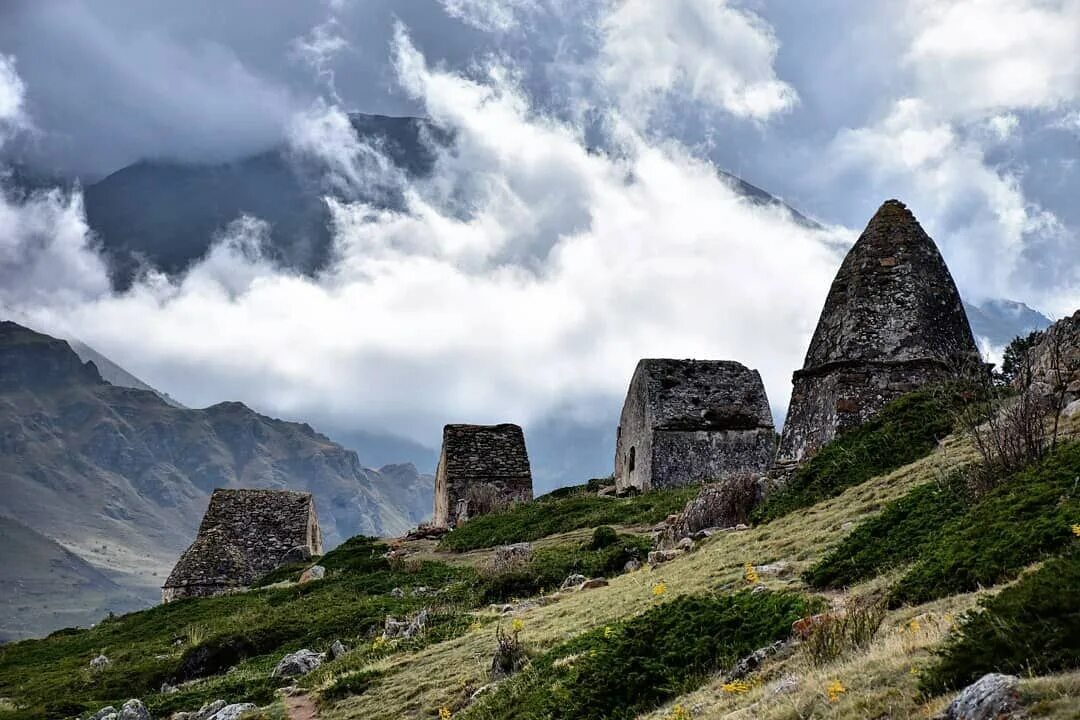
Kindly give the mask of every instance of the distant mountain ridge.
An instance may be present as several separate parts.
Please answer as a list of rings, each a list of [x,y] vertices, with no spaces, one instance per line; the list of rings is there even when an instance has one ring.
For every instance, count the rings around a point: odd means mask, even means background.
[[[305,424],[281,421],[261,415],[240,403],[228,402],[197,410],[170,406],[155,391],[116,386],[105,381],[94,363],[83,363],[67,343],[10,322],[0,322],[0,486],[0,517],[6,517],[54,541],[92,565],[143,602],[154,602],[164,574],[190,540],[215,487],[274,487],[312,491],[328,549],[354,534],[393,536],[416,524],[431,508],[431,479],[407,464],[385,467],[385,474],[362,467],[357,456]],[[48,614],[25,622],[40,631],[52,628]],[[7,548],[0,548],[0,564],[10,561]]]

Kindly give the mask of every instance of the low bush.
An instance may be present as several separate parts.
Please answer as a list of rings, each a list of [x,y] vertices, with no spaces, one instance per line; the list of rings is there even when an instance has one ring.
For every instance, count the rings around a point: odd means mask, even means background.
[[[878,631],[887,611],[884,601],[878,598],[854,604],[841,614],[825,617],[823,621],[813,626],[801,646],[811,663],[816,666],[823,666],[849,652],[867,648]]]
[[[846,489],[920,459],[934,450],[938,442],[952,431],[952,409],[956,402],[952,393],[939,387],[932,387],[908,394],[888,404],[871,421],[843,433],[826,445],[812,458],[796,470],[793,477],[783,486],[770,493],[751,515],[754,522],[765,522],[838,495]]]
[[[901,579],[890,595],[890,604],[895,607],[905,603],[917,604],[1010,579],[1026,566],[1061,550],[1073,540],[1071,526],[1080,515],[1080,441],[1060,446],[1041,461],[1005,480],[986,494],[967,512],[944,525],[933,541],[923,546],[915,564]]]
[[[613,542],[609,542],[599,549],[593,549],[595,534],[593,541],[581,545],[570,543],[541,549],[535,552],[529,561],[506,572],[494,572],[483,575],[479,581],[479,593],[482,602],[489,603],[533,596],[542,591],[558,589],[561,584],[569,575],[580,574],[590,577],[604,576],[608,577],[620,574],[628,561],[632,559],[643,560],[651,548],[651,541],[639,536],[616,534]]]
[[[1041,567],[982,603],[980,609],[964,616],[952,636],[939,652],[939,660],[921,676],[921,688],[930,695],[962,687],[986,673],[999,672],[1023,675],[1039,675],[1080,668],[1080,548],[1076,542],[1065,555],[1048,561]]]
[[[579,488],[562,489],[565,493],[558,497],[543,496],[535,502],[519,504],[505,510],[471,519],[445,536],[438,546],[440,550],[463,551],[534,540],[554,534],[603,525],[620,525],[657,523],[670,514],[680,511],[689,499],[697,493],[697,486],[651,492],[631,498],[602,497],[581,492]]]
[[[939,482],[933,482],[917,487],[901,498],[886,505],[880,514],[861,523],[824,557],[803,574],[804,581],[815,588],[838,588],[872,578],[895,567],[915,561],[924,549],[941,531],[944,525],[968,511],[970,502],[964,475],[959,472]]]
[[[752,593],[746,591],[731,595],[678,598],[618,624],[590,631],[539,656],[523,671],[499,685],[495,691],[461,714],[467,720],[550,720],[629,719],[701,684],[714,672],[729,667],[754,650],[788,636],[792,622],[817,608],[816,602],[793,593]]]

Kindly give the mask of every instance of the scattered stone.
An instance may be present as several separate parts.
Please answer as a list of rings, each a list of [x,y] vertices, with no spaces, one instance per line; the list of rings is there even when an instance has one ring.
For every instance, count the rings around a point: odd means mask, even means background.
[[[222,708],[215,714],[206,720],[237,720],[238,717],[245,713],[256,709],[256,705],[252,703],[237,703],[227,705]]]
[[[384,622],[384,630],[382,637],[387,640],[391,639],[402,638],[408,639],[418,635],[425,629],[429,614],[428,610],[425,607],[410,619],[400,621],[391,616],[387,616]]]
[[[688,537],[684,537],[675,544],[675,550],[682,550],[688,552],[694,550],[694,541]]]
[[[801,681],[797,676],[791,675],[786,675],[769,688],[770,695],[774,696],[788,694],[795,691],[799,686]]]
[[[326,574],[326,570],[324,566],[318,565],[313,565],[305,570],[300,576],[298,582],[300,584],[304,584],[313,581],[323,579]]]
[[[753,567],[759,575],[774,576],[781,576],[790,572],[791,566],[790,562],[786,561],[779,561],[772,563]]]
[[[87,720],[101,720],[110,715],[116,715],[117,713],[116,709],[111,705],[103,708],[87,718]]]
[[[477,689],[470,697],[470,701],[474,701],[495,689],[498,683],[488,683]]]
[[[151,720],[150,714],[143,702],[138,699],[129,699],[122,707],[118,715],[118,720]]]
[[[770,645],[758,649],[749,655],[739,660],[731,670],[726,674],[725,679],[729,681],[731,680],[742,679],[758,669],[765,660],[779,652],[785,645],[785,641],[778,641]]]
[[[719,530],[716,528],[707,528],[696,531],[689,537],[696,542],[701,541],[715,534]]]
[[[531,544],[527,542],[522,542],[509,545],[500,546],[495,549],[491,562],[491,569],[498,574],[518,569],[528,564],[533,559],[533,549]]]
[[[642,567],[642,563],[636,559],[629,559],[625,564],[622,571],[626,573],[638,571]]]
[[[346,654],[347,650],[343,643],[339,640],[335,640],[330,647],[329,652],[330,659],[335,660]]]
[[[162,695],[169,694],[173,694],[179,692],[179,688],[176,687],[167,683],[163,683],[159,691]]]
[[[671,561],[683,554],[684,554],[682,550],[657,550],[649,552],[647,559],[647,563],[652,566]]]
[[[413,589],[412,593],[414,597],[424,597],[433,594],[430,588],[426,586],[418,586]]]
[[[565,591],[570,590],[579,586],[587,580],[588,578],[581,574],[572,574],[566,578],[560,587],[560,591]]]
[[[227,706],[226,701],[220,699],[204,704],[194,715],[190,720],[209,720],[219,713],[223,709]]]
[[[590,579],[582,583],[579,587],[580,590],[584,590],[593,589],[606,586],[610,583],[608,580],[602,577]]]
[[[514,610],[514,605],[507,603],[503,604],[493,604],[489,605],[489,609],[496,612],[500,614],[508,614]]]
[[[295,677],[304,675],[319,667],[325,661],[325,655],[306,649],[285,655],[272,672],[272,677]]]
[[[100,654],[93,658],[89,663],[92,670],[97,671],[102,671],[112,663],[104,654]]]
[[[422,524],[405,535],[405,540],[439,540],[449,532],[449,528],[426,524]]]
[[[390,592],[391,597],[398,598],[403,598],[405,594],[401,587],[394,587]]]
[[[941,720],[1002,720],[1021,717],[1018,688],[1019,678],[1015,676],[993,673],[984,676],[974,683],[962,690],[939,718]]]
[[[769,591],[766,585],[760,583],[753,586],[751,590],[751,594],[755,595],[763,593]]]

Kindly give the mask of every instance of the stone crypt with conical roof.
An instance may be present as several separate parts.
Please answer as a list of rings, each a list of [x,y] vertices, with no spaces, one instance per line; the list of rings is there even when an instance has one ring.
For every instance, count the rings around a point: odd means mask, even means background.
[[[891,400],[979,360],[979,355],[959,293],[938,248],[903,203],[890,199],[881,206],[843,261],[831,287],[802,368],[794,373],[792,395],[776,461],[781,465],[804,460],[844,430],[867,421]]]

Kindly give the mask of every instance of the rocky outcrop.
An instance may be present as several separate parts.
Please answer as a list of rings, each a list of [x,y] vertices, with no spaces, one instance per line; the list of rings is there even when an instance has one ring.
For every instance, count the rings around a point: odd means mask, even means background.
[[[748,473],[730,476],[721,482],[704,486],[695,498],[689,501],[671,524],[665,525],[659,539],[661,547],[670,548],[684,538],[693,538],[701,531],[734,527],[748,522],[750,511],[763,495],[763,485],[760,478]]]
[[[621,414],[617,434],[614,478],[618,492],[639,491],[717,481],[734,474],[766,471],[772,462],[775,451],[775,436],[770,408],[759,373],[733,361],[642,359],[635,369]]]
[[[978,351],[956,286],[934,242],[903,203],[891,199],[882,205],[843,261],[828,294],[802,369],[794,373],[792,396],[779,447],[778,462],[784,464],[803,461],[844,430],[864,423],[892,400],[923,385],[979,363]]]
[[[443,527],[460,525],[471,517],[482,515],[515,503],[532,501],[533,495],[532,476],[522,428],[513,424],[489,425],[491,426],[452,424],[444,427],[442,448],[436,474],[433,526]]]
[[[1038,343],[1029,351],[1028,360],[1031,366],[1033,389],[1039,394],[1060,402],[1062,409],[1080,400],[1080,309],[1071,316],[1058,321],[1044,331]]]
[[[984,676],[961,691],[938,720],[1003,720],[1022,717],[1018,691],[1019,677],[994,673]]]
[[[272,677],[281,678],[288,678],[302,676],[321,666],[326,657],[324,654],[315,652],[308,649],[303,649],[292,653],[288,654],[281,659],[272,672]]]

